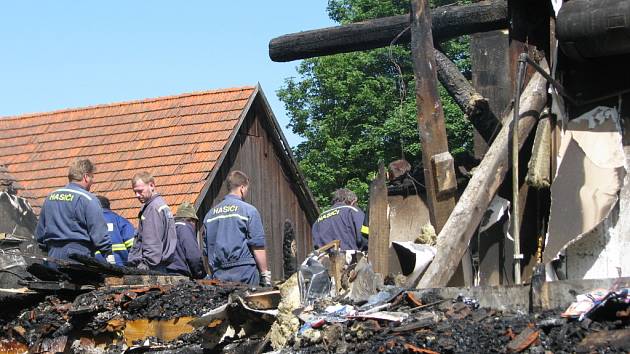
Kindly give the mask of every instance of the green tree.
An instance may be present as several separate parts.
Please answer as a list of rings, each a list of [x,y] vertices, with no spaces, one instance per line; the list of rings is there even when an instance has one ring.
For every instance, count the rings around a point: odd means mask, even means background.
[[[293,132],[305,138],[294,150],[296,157],[319,204],[324,207],[330,204],[330,195],[336,188],[347,187],[357,193],[362,207],[367,203],[369,182],[374,176],[379,161],[387,162],[403,157],[415,165],[421,162],[421,147],[417,127],[415,97],[415,87],[409,45],[395,45],[386,48],[321,57],[303,60],[297,68],[298,77],[288,78],[278,94],[285,105],[290,118],[289,126]],[[329,0],[328,13],[331,19],[342,24],[380,17],[409,13],[409,2],[396,0]],[[443,88],[439,88],[444,110],[450,151],[453,153],[472,149],[472,130],[462,113]],[[467,37],[442,43],[442,48],[458,65],[464,74],[470,70]]]

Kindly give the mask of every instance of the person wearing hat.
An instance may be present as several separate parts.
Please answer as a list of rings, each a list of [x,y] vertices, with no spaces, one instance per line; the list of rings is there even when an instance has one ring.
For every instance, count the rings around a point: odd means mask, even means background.
[[[201,252],[197,242],[197,226],[198,218],[194,207],[191,203],[185,202],[178,207],[175,217],[175,224],[177,239],[177,244],[172,263],[167,266],[167,272],[187,276],[196,279],[200,279],[206,276]]]

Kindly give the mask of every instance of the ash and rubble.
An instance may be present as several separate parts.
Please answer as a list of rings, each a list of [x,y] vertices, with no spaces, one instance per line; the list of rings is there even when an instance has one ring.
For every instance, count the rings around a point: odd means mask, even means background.
[[[576,302],[567,309],[542,310],[532,311],[526,308],[493,309],[481,306],[479,299],[465,296],[443,297],[436,291],[418,291],[409,287],[397,277],[384,277],[374,272],[365,257],[345,268],[337,280],[330,263],[320,256],[302,264],[297,273],[278,286],[279,290],[261,289],[257,291],[240,284],[205,281],[181,280],[172,284],[144,284],[133,286],[100,286],[90,291],[59,291],[32,301],[30,305],[4,312],[0,319],[0,351],[18,347],[24,352],[117,353],[125,352],[182,353],[258,353],[274,351],[278,353],[467,353],[475,352],[572,353],[576,352],[621,353],[630,350],[630,298],[625,288],[601,289],[577,296]],[[191,325],[170,338],[161,337],[159,331],[147,331],[148,335],[135,337],[128,333],[140,322],[144,327],[156,322],[177,323]],[[274,291],[280,302],[257,307],[250,295]]]
[[[291,348],[288,352],[294,350],[305,353],[359,353],[363,352],[380,353],[484,353],[489,352],[504,353],[513,352],[536,353],[568,353],[579,352],[580,343],[589,333],[628,329],[628,317],[611,320],[581,322],[567,320],[560,317],[560,310],[531,314],[518,311],[495,311],[490,309],[477,307],[473,302],[467,302],[462,298],[444,301],[427,298],[422,298],[419,303],[434,304],[421,311],[413,310],[424,305],[413,306],[417,300],[411,300],[409,293],[402,293],[395,301],[399,304],[390,306],[388,312],[406,314],[400,322],[388,320],[362,319],[360,315],[342,322],[333,321],[318,325],[316,329],[307,325],[302,327],[296,337],[288,343]],[[626,353],[630,344],[626,342],[622,347],[607,346],[588,348],[584,348],[599,353]]]
[[[577,300],[568,309],[538,310],[531,308],[518,308],[497,310],[481,306],[477,299],[460,295],[453,298],[443,298],[435,292],[427,291],[421,292],[382,281],[382,276],[374,273],[365,258],[354,267],[349,267],[347,277],[354,280],[338,294],[324,295],[313,301],[312,296],[299,291],[292,292],[301,296],[301,305],[293,308],[292,313],[299,321],[299,326],[279,345],[272,340],[275,349],[284,352],[319,353],[484,353],[488,352],[505,353],[519,352],[528,353],[568,353],[581,352],[604,353],[626,353],[630,348],[630,298],[627,290],[616,285],[609,289],[598,289],[589,293],[577,296]],[[289,289],[281,289],[286,295],[291,293]]]
[[[195,318],[227,303],[229,295],[247,290],[240,284],[214,282],[206,284],[190,280],[180,282],[174,285],[155,285],[123,289],[105,287],[78,295],[74,299],[68,293],[64,296],[54,295],[47,296],[40,302],[17,313],[13,317],[5,316],[0,320],[0,339],[7,341],[16,341],[24,344],[35,352],[42,349],[42,343],[62,337],[84,338],[104,336],[114,339],[121,338],[121,332],[129,321],[144,319],[151,320],[168,320],[182,318]],[[201,331],[195,330],[182,336],[168,345],[183,345],[197,342]],[[104,352],[120,352],[121,345],[112,344],[104,348]],[[147,338],[147,344],[165,346],[165,342],[154,338]],[[72,347],[79,348],[83,345],[74,343]],[[128,345],[143,344],[143,340],[139,343],[128,343]]]

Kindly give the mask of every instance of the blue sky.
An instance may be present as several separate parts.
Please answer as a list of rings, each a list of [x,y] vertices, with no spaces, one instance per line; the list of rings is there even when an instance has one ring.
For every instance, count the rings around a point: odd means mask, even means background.
[[[276,91],[287,77],[296,75],[295,69],[299,62],[274,63],[268,57],[268,41],[280,35],[335,25],[326,15],[327,0],[219,1],[110,1],[97,2],[59,1],[13,1],[0,3],[0,116],[13,115],[176,94],[195,91],[249,85],[260,83],[291,145],[302,140],[285,128],[288,122],[284,106],[276,97]]]

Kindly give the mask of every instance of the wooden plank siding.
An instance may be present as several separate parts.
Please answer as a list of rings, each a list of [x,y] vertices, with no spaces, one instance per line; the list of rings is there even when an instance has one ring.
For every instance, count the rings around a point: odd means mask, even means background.
[[[290,170],[285,152],[278,147],[278,139],[275,135],[274,128],[267,117],[266,103],[259,95],[249,111],[207,193],[199,208],[200,215],[205,215],[210,208],[220,202],[227,193],[226,178],[231,170],[241,170],[250,177],[249,195],[245,198],[247,202],[257,207],[261,215],[266,235],[266,243],[268,263],[274,279],[281,279],[283,275],[283,234],[285,220],[290,219],[294,227],[298,252],[298,261],[302,261],[312,248],[311,223],[316,215],[311,211],[309,216],[308,210],[312,210],[313,206],[307,206],[303,196],[294,180],[285,173]]]

